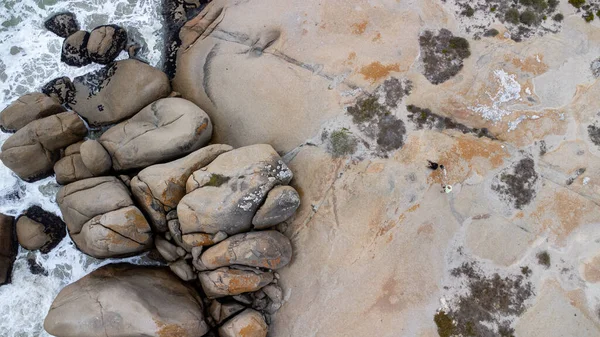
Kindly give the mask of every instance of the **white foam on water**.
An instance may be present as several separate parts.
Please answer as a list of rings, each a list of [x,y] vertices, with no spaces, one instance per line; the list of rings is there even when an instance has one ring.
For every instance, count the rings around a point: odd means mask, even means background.
[[[159,66],[162,51],[160,5],[161,0],[58,0],[0,0],[0,110],[25,93],[39,91],[42,85],[54,78],[62,76],[74,77],[102,67],[98,65],[91,65],[81,68],[70,67],[60,62],[60,52],[63,39],[44,29],[43,22],[51,14],[64,11],[74,12],[82,28],[89,31],[98,25],[107,24],[117,24],[126,28],[129,34],[147,48],[143,56],[151,65]],[[145,263],[141,258],[97,260],[78,252],[68,236],[49,254],[32,253],[20,248],[13,270],[11,285],[0,286],[0,337],[12,337],[51,336],[43,330],[43,320],[54,298],[63,287],[79,279],[102,265],[118,261]],[[56,183],[53,176],[34,183],[25,183],[0,162],[0,213],[17,216],[33,204],[60,215],[60,211],[55,202]],[[27,262],[27,254],[32,254],[40,265],[48,272],[48,276],[31,274]],[[10,134],[0,133],[0,145]]]

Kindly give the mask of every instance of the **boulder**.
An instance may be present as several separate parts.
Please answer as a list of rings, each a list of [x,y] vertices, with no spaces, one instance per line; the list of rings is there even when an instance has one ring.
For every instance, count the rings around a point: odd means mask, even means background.
[[[247,309],[227,321],[219,328],[219,337],[266,337],[268,332],[268,326],[266,323],[263,315],[257,311],[252,309]]]
[[[75,87],[70,78],[65,76],[53,79],[44,85],[41,90],[42,92],[61,104],[65,104],[72,101],[75,93]]]
[[[80,29],[79,24],[74,13],[68,12],[64,12],[62,13],[58,13],[53,15],[44,22],[44,25],[46,29],[61,37],[66,38]]]
[[[213,300],[208,310],[209,314],[214,320],[216,324],[220,324],[232,316],[240,312],[246,308],[244,306],[234,301],[230,301],[222,303],[217,300]]]
[[[212,132],[212,125],[209,118],[204,111],[189,101],[179,98],[165,98],[152,103],[128,120],[109,128],[98,140],[111,156],[113,169],[118,171],[144,167],[161,162],[169,161],[190,153],[204,146],[210,140]]]
[[[205,147],[193,152],[187,156],[171,162],[153,165],[142,170],[131,180],[131,189],[134,197],[137,203],[148,217],[152,225],[153,229],[157,232],[164,232],[168,231],[166,213],[176,208],[177,205],[184,196],[186,192],[185,184],[190,175],[195,171],[207,165],[215,159],[219,155],[232,149],[233,148],[227,145],[216,144]]]
[[[168,96],[171,90],[167,76],[161,71],[140,61],[129,59],[112,63],[101,69],[75,78],[73,82],[75,89],[75,95],[72,102],[68,102],[71,108],[86,119],[92,127],[116,123],[132,116],[149,104],[161,98]]]
[[[150,226],[139,209],[135,207],[126,186],[118,179],[114,177],[98,177],[78,181],[62,187],[57,194],[57,202],[60,208],[72,239],[81,251],[96,258],[120,257],[134,255],[151,248],[153,241]]]
[[[252,226],[252,219],[268,193],[274,186],[288,184],[292,177],[292,173],[270,145],[260,144],[236,149],[221,155],[207,166],[193,173],[188,180],[186,184],[187,195],[182,199],[177,208],[177,212],[183,234],[187,234],[199,232],[212,234],[222,231],[230,235],[249,230]]]
[[[23,180],[33,181],[51,174],[54,164],[58,159],[60,149],[80,140],[86,135],[87,131],[86,127],[82,120],[74,112],[64,112],[31,122],[11,136],[3,143],[0,155],[0,160]]]
[[[256,270],[241,270],[224,267],[213,271],[199,272],[198,277],[203,289],[208,298],[216,298],[237,295],[243,293],[256,291],[272,282],[274,277],[272,272],[263,272]]]
[[[96,140],[87,140],[82,143],[80,151],[81,155],[81,159],[83,163],[93,176],[98,176],[102,175],[106,173],[110,170],[112,166],[112,162],[111,158],[109,154],[100,143]]]
[[[264,203],[257,211],[252,221],[254,228],[259,229],[267,228],[278,224],[292,217],[300,205],[300,197],[297,191],[293,187],[287,186],[277,186],[268,193]]]
[[[192,269],[192,267],[183,259],[181,259],[177,261],[169,264],[169,267],[174,274],[175,274],[181,279],[185,281],[190,281],[196,279],[197,276]]]
[[[176,261],[180,257],[177,251],[177,246],[173,245],[168,241],[159,236],[155,237],[155,244],[156,248],[162,257],[168,262],[172,262]]]
[[[80,180],[92,177],[94,176],[88,169],[82,160],[82,157],[80,153],[80,148],[82,141],[69,146],[65,150],[65,156],[56,162],[54,166],[54,170],[57,182],[62,185],[65,185]]]
[[[61,61],[71,66],[81,67],[91,63],[91,59],[86,47],[88,43],[90,37],[90,33],[86,31],[78,31],[66,38],[63,42],[61,54]]]
[[[107,64],[113,61],[118,56],[120,52],[124,50],[127,42],[127,33],[125,29],[116,25],[102,25],[92,30],[90,34],[89,39],[87,42],[87,50],[91,61],[101,64]]]
[[[290,240],[284,235],[277,231],[270,230],[268,231],[253,232],[235,235],[207,249],[200,257],[200,261],[203,266],[208,269],[214,269],[226,266],[237,265],[241,265],[271,269],[278,269],[283,267],[290,262],[292,255],[292,248]]]
[[[2,214],[0,214],[0,286],[9,283],[11,279],[12,267],[18,251],[18,247],[16,240],[14,221],[13,217]]]
[[[59,244],[66,234],[66,226],[59,216],[44,210],[38,206],[33,206],[28,209],[17,219],[16,226],[16,233],[19,244],[26,249],[31,250],[39,250],[43,253],[48,253]]]
[[[62,289],[51,306],[44,322],[44,330],[57,337],[122,337],[139,336],[158,337],[175,336],[190,337],[203,336],[209,329],[204,317],[202,301],[195,289],[181,281],[165,267],[136,266],[127,264],[112,264],[100,268]]]
[[[13,132],[18,130],[35,120],[57,114],[65,111],[65,109],[55,100],[43,93],[31,93],[22,96],[13,102],[0,113],[0,128],[4,131]]]

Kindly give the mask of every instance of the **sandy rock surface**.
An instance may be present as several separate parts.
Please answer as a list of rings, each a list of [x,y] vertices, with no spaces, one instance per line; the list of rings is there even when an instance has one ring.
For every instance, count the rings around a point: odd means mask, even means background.
[[[562,0],[555,11],[565,15],[560,23],[548,16],[545,33],[516,37],[515,26],[489,16],[490,8],[477,9],[472,19],[461,14],[460,1],[393,2],[268,0],[258,1],[216,0],[182,30],[174,89],[209,113],[215,125],[214,141],[239,147],[259,143],[271,143],[294,173],[292,185],[300,195],[302,203],[285,231],[294,248],[293,262],[279,272],[286,302],[273,318],[270,333],[274,336],[438,336],[445,328],[460,334],[470,325],[480,335],[497,336],[499,331],[529,336],[600,335],[600,289],[597,280],[599,246],[600,158],[600,85],[594,74],[594,62],[600,55],[598,19],[588,24],[568,2]],[[468,40],[470,55],[462,59],[462,66],[443,74],[456,74],[433,82],[424,74],[433,69],[425,64],[456,44],[455,36]],[[499,32],[487,36],[468,29],[476,24]],[[427,169],[427,159],[444,165],[447,171]],[[442,184],[452,184],[452,193],[442,193]],[[443,27],[453,34],[438,34]]]

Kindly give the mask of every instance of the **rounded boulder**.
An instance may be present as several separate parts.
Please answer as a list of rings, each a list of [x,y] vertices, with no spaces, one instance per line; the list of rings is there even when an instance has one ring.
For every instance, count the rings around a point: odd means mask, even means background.
[[[61,54],[61,61],[71,66],[79,67],[84,66],[92,62],[88,53],[87,46],[86,48],[90,35],[90,33],[86,31],[79,31],[66,38],[63,42]]]
[[[210,330],[204,318],[202,300],[196,290],[179,279],[165,267],[138,266],[127,264],[112,264],[100,268],[62,289],[53,302],[44,321],[44,329],[53,336],[62,337],[107,337],[127,337],[136,336],[159,337],[173,336],[190,337],[202,336]]]
[[[61,37],[66,38],[80,29],[79,24],[74,13],[68,12],[64,12],[62,13],[58,13],[53,15],[44,22],[44,25],[46,29]]]
[[[23,214],[17,219],[16,226],[17,239],[20,245],[29,250],[39,250],[43,253],[47,253],[57,246],[66,235],[66,226],[60,217],[44,210],[38,206],[32,206]]]
[[[180,98],[165,98],[157,101],[147,106],[130,119],[114,126],[106,131],[98,140],[111,156],[113,169],[117,171],[146,167],[156,163],[168,161],[188,154],[202,147],[208,143],[212,134],[212,124],[207,114],[195,104]]]
[[[127,42],[127,33],[125,29],[116,25],[104,25],[97,27],[91,31],[87,44],[87,51],[91,61],[101,64],[107,64],[113,61],[118,56],[120,52],[124,50]]]
[[[236,265],[240,265],[270,269],[278,269],[283,267],[291,261],[292,255],[292,248],[290,240],[284,235],[277,231],[269,230],[270,231],[251,232],[232,236],[206,250],[200,257],[202,265],[209,269],[214,269],[226,266]]]

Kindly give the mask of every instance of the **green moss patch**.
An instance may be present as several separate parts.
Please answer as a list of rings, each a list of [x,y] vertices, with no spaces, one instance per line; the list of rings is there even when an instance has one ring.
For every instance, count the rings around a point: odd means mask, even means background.
[[[334,157],[340,157],[355,154],[357,147],[357,142],[356,138],[352,136],[349,130],[343,127],[342,129],[334,131],[330,134],[329,139],[329,149]]]

